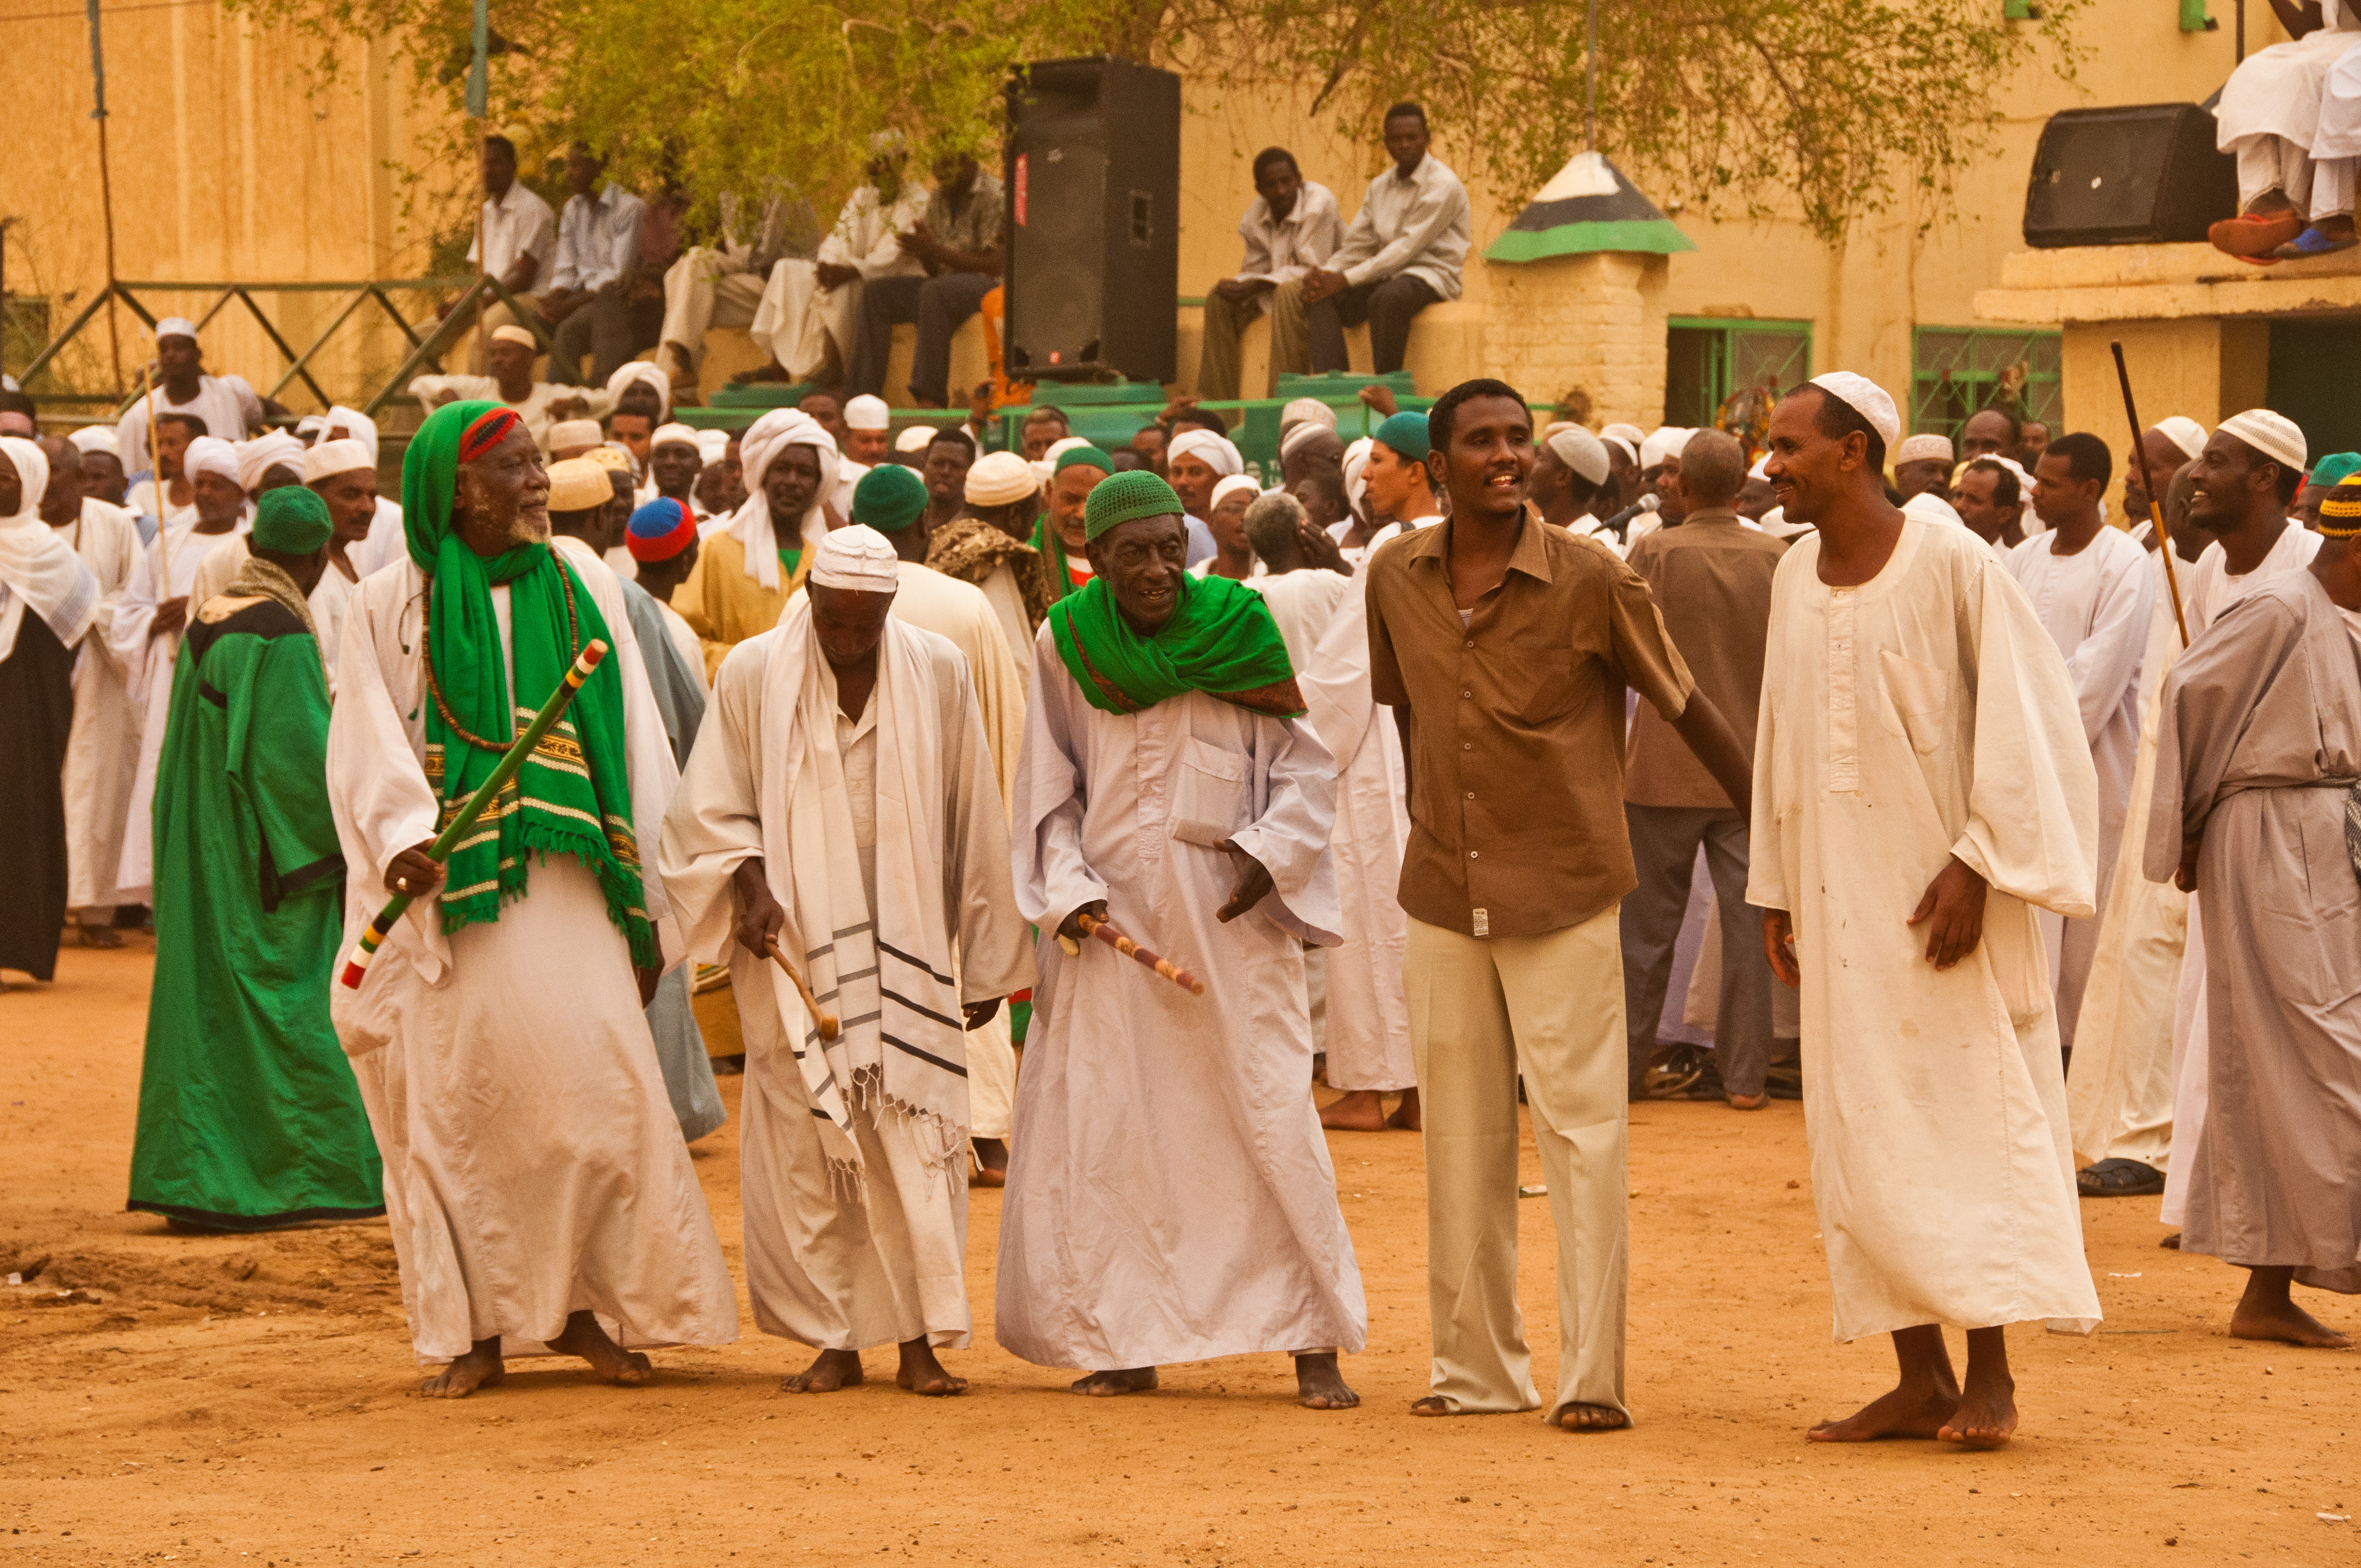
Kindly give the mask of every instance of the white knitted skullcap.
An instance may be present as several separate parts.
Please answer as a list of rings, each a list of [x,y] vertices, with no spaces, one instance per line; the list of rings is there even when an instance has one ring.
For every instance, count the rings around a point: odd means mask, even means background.
[[[341,473],[374,467],[374,461],[367,447],[357,440],[340,439],[318,443],[305,451],[302,467],[304,483],[313,484]]]
[[[2166,436],[2185,457],[2193,461],[2202,455],[2207,437],[2207,433],[2202,425],[2192,418],[2183,415],[2173,415],[2158,421],[2154,428]]]
[[[1558,460],[1587,481],[1595,485],[1604,481],[1609,471],[1609,459],[1604,444],[1584,426],[1575,423],[1554,424],[1544,437],[1544,442]]]
[[[1905,438],[1894,451],[1893,461],[1896,464],[1918,461],[1939,461],[1947,465],[1952,461],[1953,454],[1952,444],[1949,438],[1940,434],[1921,433]]]
[[[883,431],[888,428],[890,410],[884,399],[872,394],[861,394],[851,399],[844,405],[842,414],[848,429],[862,431]]]
[[[1838,370],[1814,377],[1810,383],[1828,396],[1854,410],[1870,424],[1889,449],[1900,439],[1901,424],[1896,406],[1891,396],[1868,378],[1852,372]]]
[[[829,531],[817,548],[809,580],[823,587],[865,592],[892,594],[898,586],[899,560],[890,542],[880,532],[863,523]]]
[[[2294,422],[2276,411],[2258,408],[2243,411],[2223,421],[2218,431],[2233,436],[2268,457],[2301,471],[2308,465],[2308,445],[2303,433]]]

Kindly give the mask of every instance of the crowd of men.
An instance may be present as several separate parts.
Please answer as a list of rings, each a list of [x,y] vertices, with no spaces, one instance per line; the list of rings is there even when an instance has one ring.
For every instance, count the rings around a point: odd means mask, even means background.
[[[2162,421],[2128,455],[1986,408],[1950,435],[1905,433],[1887,392],[1839,370],[1779,399],[1760,453],[1727,432],[1556,421],[1486,378],[1410,412],[1373,386],[1374,433],[1348,444],[1317,399],[1284,408],[1277,484],[1253,477],[1222,418],[1183,400],[1110,452],[1043,404],[1002,451],[969,419],[895,432],[875,392],[814,391],[730,435],[671,421],[701,330],[588,388],[533,381],[534,333],[488,320],[485,376],[423,377],[398,501],[378,495],[375,423],[341,406],[281,431],[244,380],[207,374],[192,325],[159,323],[159,386],[114,425],[39,438],[29,402],[0,405],[0,799],[20,876],[0,892],[0,965],[49,978],[63,929],[112,947],[118,908],[150,909],[158,952],[129,1204],[203,1231],[386,1214],[429,1393],[489,1389],[514,1355],[575,1355],[620,1385],[653,1375],[639,1346],[734,1339],[735,1291],[686,1151],[724,1116],[690,993],[725,974],[743,1044],[744,1261],[757,1326],[816,1352],[787,1390],[840,1389],[888,1343],[906,1389],[959,1392],[970,1187],[1005,1185],[994,1314],[1000,1343],[1101,1397],[1152,1389],[1165,1363],[1285,1353],[1309,1409],[1347,1409],[1368,1312],[1322,1128],[1423,1132],[1434,1416],[1534,1409],[1569,1431],[1625,1428],[1626,1104],[1664,1089],[1659,1034],[1699,862],[1716,911],[1688,990],[1712,1027],[1711,1070],[1676,1091],[1752,1112],[1780,1091],[1804,1100],[1839,1338],[1894,1337],[1896,1389],[1812,1437],[2004,1442],[2016,1427],[2005,1328],[2096,1324],[2076,1197],[2159,1195],[2180,1246],[2247,1269],[2234,1334],[2342,1347],[2290,1287],[2361,1292],[2361,891],[2345,823],[2361,817],[2361,454],[2319,457],[2277,412]],[[1407,104],[1386,122],[1394,163],[1340,239],[1333,196],[1268,153],[1209,366],[1258,307],[1318,360],[1359,314],[1397,358],[1411,313],[1455,290],[1466,203]],[[889,137],[847,215],[866,247],[776,263],[805,314],[791,353],[840,356],[852,388],[898,312],[948,321],[990,276],[998,198],[968,163],[920,203]],[[643,283],[652,215],[581,156],[548,280],[495,140],[484,261],[600,356],[656,313],[585,269],[602,256]],[[1558,1384],[1537,1392],[1515,1297],[1520,1099],[1539,1150],[1558,1250]],[[704,311],[773,308],[732,251],[687,250]],[[458,815],[561,686],[573,699],[472,824]]]

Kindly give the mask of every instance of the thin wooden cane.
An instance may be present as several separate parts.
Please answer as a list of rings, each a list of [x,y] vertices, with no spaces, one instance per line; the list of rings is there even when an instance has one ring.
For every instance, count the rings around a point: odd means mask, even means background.
[[[1077,915],[1077,921],[1085,935],[1104,943],[1195,996],[1202,996],[1206,989],[1204,982],[1119,932],[1109,923],[1082,913]]]
[[[788,960],[773,938],[766,945],[767,955],[788,976],[815,1021],[817,1030],[822,1041],[834,1041],[840,1032],[840,1020],[836,1015],[822,1009],[804,979]]]

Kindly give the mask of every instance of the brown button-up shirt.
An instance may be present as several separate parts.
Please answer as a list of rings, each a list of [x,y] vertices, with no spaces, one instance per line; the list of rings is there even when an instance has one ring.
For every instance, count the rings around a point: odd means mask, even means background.
[[[1544,933],[1576,924],[1609,906],[1637,884],[1622,807],[1624,688],[1631,685],[1668,719],[1683,713],[1694,685],[1642,579],[1599,544],[1528,518],[1501,584],[1479,600],[1463,627],[1451,586],[1447,554],[1454,524],[1446,521],[1400,538],[1380,549],[1366,568],[1373,698],[1412,712],[1411,828],[1399,896],[1405,912],[1426,924],[1492,938]]]
[[[1751,762],[1753,755],[1773,576],[1786,544],[1743,524],[1732,510],[1719,508],[1693,510],[1679,526],[1654,531],[1631,545],[1627,563],[1651,587],[1670,636],[1689,664],[1697,685],[1728,720]],[[1625,778],[1625,800],[1640,806],[1733,809],[1725,792],[1672,728],[1644,706],[1635,717]]]

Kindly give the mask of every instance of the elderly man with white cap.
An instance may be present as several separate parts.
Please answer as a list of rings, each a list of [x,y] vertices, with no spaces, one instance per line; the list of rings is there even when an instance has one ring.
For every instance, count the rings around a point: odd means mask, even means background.
[[[899,1387],[922,1395],[956,1395],[967,1386],[942,1367],[937,1352],[969,1345],[972,1321],[964,1283],[970,1110],[966,1037],[1035,979],[1028,933],[1013,898],[1007,821],[966,661],[950,641],[891,616],[901,564],[883,534],[857,523],[830,532],[815,549],[807,587],[774,629],[738,646],[721,663],[701,735],[659,839],[657,863],[695,958],[728,964],[748,1050],[741,1135],[746,1273],[758,1326],[820,1353],[783,1391],[827,1393],[862,1382],[864,1349],[896,1344]],[[796,971],[822,1012],[816,1017],[782,968]]]
[[[1060,593],[1049,563],[1032,543],[1039,508],[1040,479],[1034,465],[1012,451],[983,455],[968,469],[964,481],[965,513],[928,534],[925,565],[939,573],[979,587],[991,604],[1019,669],[1030,656],[1036,630]]]
[[[1904,515],[1885,499],[1884,454],[1902,433],[1893,398],[1862,376],[1831,371],[1783,399],[1772,412],[1768,471],[1787,516],[1817,530],[1790,547],[1773,584],[1756,752],[1748,901],[1761,908],[1773,971],[1801,992],[1805,1105],[1839,1341],[1890,1332],[1901,1368],[1897,1387],[1849,1417],[1812,1428],[1815,1442],[1916,1436],[1987,1448],[2007,1442],[2018,1423],[2004,1336],[2008,1323],[2045,1319],[2053,1329],[2086,1332],[2101,1316],[2081,1243],[2067,1131],[2063,1074],[2035,909],[2090,915],[2097,843],[2096,783],[2078,703],[2062,658],[2022,591],[1975,535]],[[1967,1378],[1956,1379],[1943,1330],[1967,1330]]]
[[[286,411],[258,396],[243,377],[206,375],[194,324],[182,317],[167,317],[155,323],[157,387],[132,403],[115,425],[119,460],[127,474],[148,472],[151,463],[148,443],[150,403],[157,417],[175,411],[202,420],[209,434],[231,442],[244,440],[250,426]]]
[[[1894,484],[1905,502],[1916,495],[1932,493],[1940,496],[1948,490],[1954,460],[1951,440],[1938,433],[1922,433],[1906,436],[1896,447],[1893,459]]]
[[[425,413],[456,400],[497,400],[518,412],[545,459],[550,456],[553,427],[562,422],[605,415],[616,400],[609,391],[536,379],[533,375],[540,342],[527,328],[511,323],[492,328],[483,350],[487,374],[419,375],[407,388]]]
[[[845,400],[842,417],[847,432],[843,444],[845,456],[867,468],[890,460],[890,410],[884,399],[872,394],[859,394]]]
[[[697,564],[672,597],[673,605],[696,630],[704,644],[708,679],[732,645],[771,629],[809,570],[809,553],[829,532],[825,499],[834,488],[840,456],[834,440],[811,417],[795,410],[772,410],[754,422],[741,439],[747,497],[725,525],[704,536]]]

